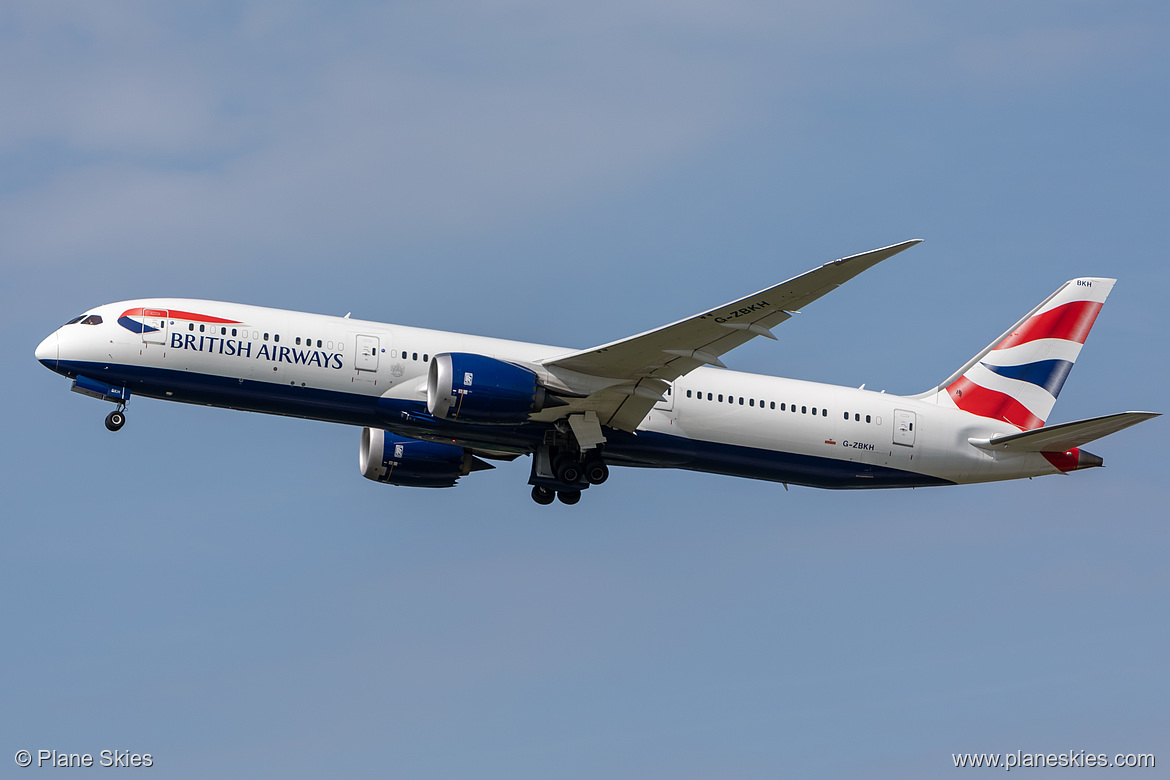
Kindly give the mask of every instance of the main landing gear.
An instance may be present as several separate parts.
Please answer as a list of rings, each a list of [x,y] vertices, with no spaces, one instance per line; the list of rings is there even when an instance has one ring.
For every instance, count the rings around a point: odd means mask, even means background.
[[[120,406],[116,410],[108,414],[105,420],[105,425],[108,430],[112,432],[118,431],[124,426],[126,419],[124,411],[124,406]]]
[[[541,485],[533,487],[531,496],[535,502],[541,505],[549,505],[556,499],[567,505],[573,505],[579,502],[581,497],[581,490],[577,489],[565,489],[557,490]]]
[[[529,484],[533,485],[532,498],[537,504],[550,505],[555,499],[566,505],[576,505],[580,500],[582,491],[590,486],[603,484],[609,478],[609,468],[602,456],[602,445],[596,444],[583,451],[568,424],[549,431],[540,447],[534,452],[532,469]]]

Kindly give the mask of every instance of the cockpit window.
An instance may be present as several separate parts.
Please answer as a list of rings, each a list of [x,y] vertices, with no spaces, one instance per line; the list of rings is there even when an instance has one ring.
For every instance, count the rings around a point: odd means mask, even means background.
[[[83,319],[85,318],[85,315],[80,315],[69,320],[65,325],[70,325],[79,323]]]
[[[97,325],[102,324],[102,316],[94,314],[96,315],[90,315],[84,318],[79,324],[92,325]]]

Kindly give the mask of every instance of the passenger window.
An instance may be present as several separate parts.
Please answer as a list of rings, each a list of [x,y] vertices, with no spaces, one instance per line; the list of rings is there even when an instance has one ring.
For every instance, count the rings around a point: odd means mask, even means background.
[[[749,406],[755,406],[755,400],[753,399],[749,399]]]
[[[189,329],[190,331],[194,331],[194,323],[189,323]]]
[[[418,353],[412,353],[412,359],[416,361],[418,360]]]
[[[844,412],[844,417],[843,419],[847,421],[849,418],[849,414],[848,412]]]
[[[854,416],[854,420],[856,421],[860,421],[860,417],[859,413],[855,413]]]
[[[738,401],[739,405],[744,405],[744,399],[743,397],[739,397]]]
[[[802,406],[801,409],[801,413],[803,414],[807,414],[807,408],[806,406]]]
[[[200,323],[199,329],[200,333],[205,332],[205,325],[201,324]]]
[[[707,400],[712,400],[712,393],[707,393]]]
[[[817,415],[817,408],[815,407],[812,408],[812,413],[814,416]]]
[[[263,335],[263,340],[267,342],[269,339],[269,335],[266,331]]]
[[[233,337],[236,337],[237,335],[237,329],[235,328],[233,328],[231,332]]]
[[[322,340],[318,339],[316,343],[317,348],[321,348],[322,346]]]
[[[718,397],[718,401],[721,402],[724,400],[722,394],[719,394]]]
[[[274,337],[274,342],[279,342],[280,339],[279,334],[275,334]]]
[[[827,417],[827,409],[822,408],[822,417]]]
[[[301,337],[296,337],[295,341],[295,345],[299,346],[300,344],[301,346]]]
[[[775,410],[776,409],[776,405],[774,401],[772,402],[770,402],[770,408],[771,410]]]
[[[870,423],[871,421],[871,417],[870,415],[866,415],[865,419],[866,423]]]
[[[687,398],[691,398],[692,396],[692,392],[693,391],[689,390],[687,392]]]
[[[429,358],[428,354],[424,354],[423,357],[423,362],[428,362]],[[670,395],[670,393],[669,388],[667,394]]]

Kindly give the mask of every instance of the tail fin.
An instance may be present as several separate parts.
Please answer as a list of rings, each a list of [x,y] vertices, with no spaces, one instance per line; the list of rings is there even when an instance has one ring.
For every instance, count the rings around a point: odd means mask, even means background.
[[[916,397],[953,406],[978,416],[1005,421],[1023,430],[1032,430],[1043,426],[1103,304],[1116,280],[1105,278],[1079,278],[1068,281],[1039,305],[935,389]]]

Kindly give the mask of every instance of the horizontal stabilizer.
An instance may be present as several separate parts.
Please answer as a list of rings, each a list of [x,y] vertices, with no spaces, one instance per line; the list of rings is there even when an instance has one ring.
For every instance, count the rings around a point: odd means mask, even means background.
[[[1019,433],[997,436],[987,439],[970,439],[971,445],[990,450],[1008,450],[1022,452],[1064,452],[1161,415],[1151,412],[1125,412],[1045,427]]]

